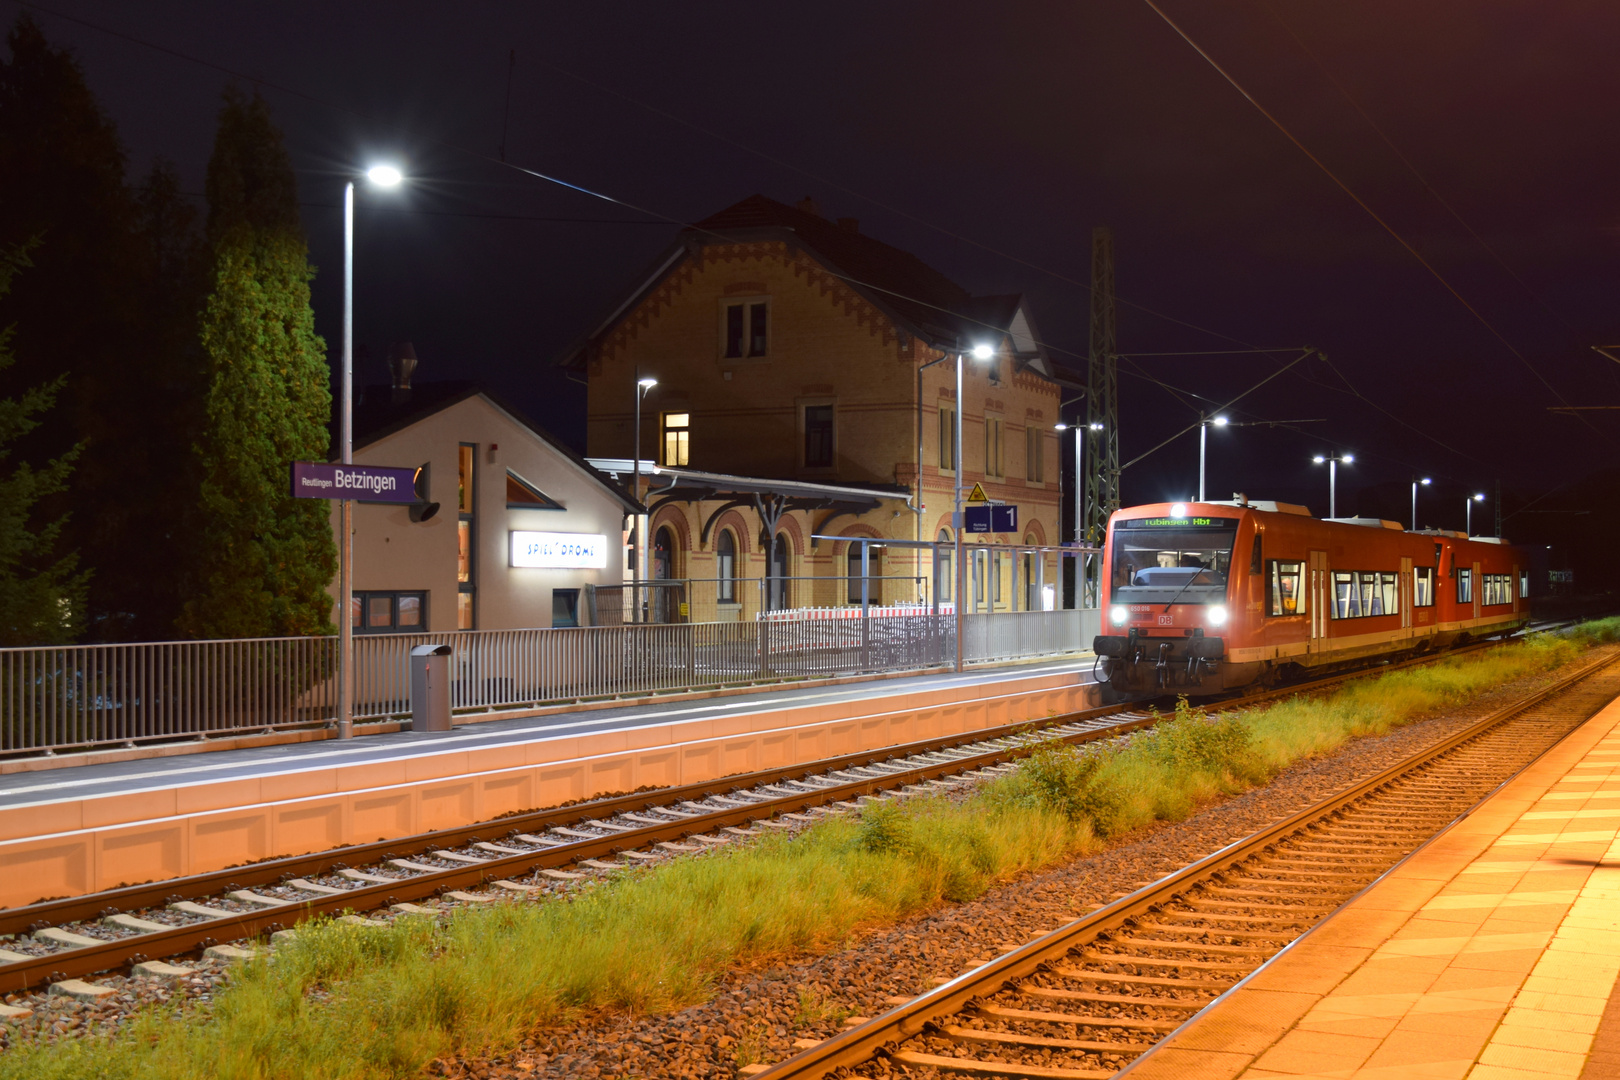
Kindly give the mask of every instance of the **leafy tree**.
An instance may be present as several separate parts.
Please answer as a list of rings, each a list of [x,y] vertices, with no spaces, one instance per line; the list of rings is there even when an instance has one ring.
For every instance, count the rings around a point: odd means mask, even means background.
[[[78,569],[76,554],[59,550],[66,517],[38,522],[41,501],[64,490],[79,450],[75,446],[38,469],[25,461],[9,462],[16,442],[43,424],[39,416],[52,408],[66,378],[60,375],[52,382],[27,388],[19,396],[0,398],[0,464],[10,469],[0,473],[0,646],[56,644],[72,641],[81,630],[88,574]],[[29,265],[26,248],[13,247],[0,251],[0,297],[7,294],[16,271]],[[15,365],[11,351],[12,327],[0,331],[0,374]]]
[[[331,599],[326,590],[336,571],[336,551],[326,501],[292,499],[287,475],[291,460],[326,458],[331,400],[323,339],[314,333],[309,284],[313,276],[298,213],[296,181],[288,154],[263,98],[229,90],[225,95],[207,178],[207,237],[212,257],[211,288],[202,317],[201,337],[209,373],[202,434],[196,447],[202,474],[198,577],[181,625],[198,636],[229,637],[331,633]]]
[[[61,422],[37,426],[22,437],[17,450],[27,460],[46,460],[82,445],[71,488],[46,497],[52,513],[68,514],[63,540],[94,570],[87,599],[86,633],[97,640],[172,638],[181,609],[183,572],[198,487],[193,453],[206,381],[196,323],[204,295],[199,228],[170,167],[160,164],[137,191],[126,182],[126,157],[114,126],[97,103],[74,56],[50,43],[26,13],[6,35],[10,56],[0,66],[0,247],[44,240],[10,296],[0,300],[0,325],[14,325],[19,385],[58,385]]]

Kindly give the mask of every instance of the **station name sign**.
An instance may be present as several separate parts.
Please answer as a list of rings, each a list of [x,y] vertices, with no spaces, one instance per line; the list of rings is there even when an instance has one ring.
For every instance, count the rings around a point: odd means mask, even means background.
[[[418,501],[415,485],[419,469],[361,465],[349,465],[311,462],[293,462],[291,468],[291,492],[294,497],[404,504]]]
[[[1180,518],[1160,517],[1158,518],[1130,519],[1120,523],[1121,527],[1130,528],[1155,528],[1168,527],[1191,528],[1235,528],[1238,519],[1201,517],[1186,517]]]
[[[601,569],[608,565],[608,537],[601,535],[511,530],[510,535],[510,563],[512,567],[527,568]]]

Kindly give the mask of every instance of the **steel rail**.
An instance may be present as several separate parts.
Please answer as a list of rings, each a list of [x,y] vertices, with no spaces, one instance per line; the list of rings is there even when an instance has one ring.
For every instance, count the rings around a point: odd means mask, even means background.
[[[363,911],[574,863],[805,809],[836,803],[1008,762],[1032,752],[1034,740],[1024,746],[1009,746],[924,765],[658,825],[645,826],[516,855],[490,857],[482,862],[345,890],[339,894],[223,916],[200,922],[0,964],[0,993],[19,992],[35,985],[125,967],[134,963],[273,932],[321,914]],[[403,858],[501,836],[598,821],[620,814],[839,772],[843,770],[1024,735],[1141,709],[1150,703],[1132,702],[1024,721],[703,782],[512,815],[466,826],[260,862],[189,877],[152,882],[0,911],[0,935],[27,933],[46,926],[97,918],[130,908],[152,907],[300,877],[316,877],[360,864]],[[1297,694],[1321,691],[1355,678],[1420,665],[1491,644],[1482,642],[1469,646],[1221,702],[1222,706],[1245,708]],[[1150,716],[1061,736],[1071,746],[1152,727],[1162,716]]]
[[[756,1074],[756,1080],[810,1080],[859,1065],[904,1040],[921,1034],[929,1025],[962,1011],[974,1000],[996,992],[1005,984],[1034,974],[1046,964],[1168,902],[1177,895],[1222,874],[1270,846],[1434,760],[1556,695],[1620,660],[1613,656],[1595,661],[1549,686],[1494,712],[1414,756],[1226,847],[901,1005]]]

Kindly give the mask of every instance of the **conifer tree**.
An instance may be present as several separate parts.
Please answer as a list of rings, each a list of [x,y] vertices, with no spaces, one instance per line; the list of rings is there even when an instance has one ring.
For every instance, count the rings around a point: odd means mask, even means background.
[[[309,284],[313,276],[298,213],[296,181],[289,156],[264,100],[232,89],[225,94],[206,182],[208,202],[207,238],[212,258],[211,289],[202,316],[201,338],[210,374],[201,436],[196,448],[202,473],[197,577],[181,625],[199,637],[243,637],[331,633],[331,599],[326,590],[336,571],[336,553],[326,501],[291,498],[288,465],[294,460],[326,459],[331,402],[324,342],[314,333]]]
[[[31,387],[14,396],[0,397],[0,523],[0,646],[27,646],[72,642],[82,628],[88,574],[77,568],[77,554],[59,550],[65,515],[41,523],[41,501],[64,491],[79,449],[76,445],[38,469],[23,461],[11,461],[18,440],[41,426],[40,416],[52,408],[66,378],[60,376],[46,384]],[[18,270],[29,265],[26,249],[14,247],[0,251],[0,297],[9,292],[11,280]],[[0,329],[0,378],[15,363],[11,350],[12,327]]]

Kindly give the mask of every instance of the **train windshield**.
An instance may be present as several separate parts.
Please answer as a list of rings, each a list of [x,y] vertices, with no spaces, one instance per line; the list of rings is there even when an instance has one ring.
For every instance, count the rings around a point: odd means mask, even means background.
[[[1179,593],[1182,600],[1196,603],[1225,593],[1238,523],[1237,519],[1211,518],[1187,518],[1179,519],[1136,519],[1117,522],[1113,534],[1111,587],[1116,601],[1165,602]]]

